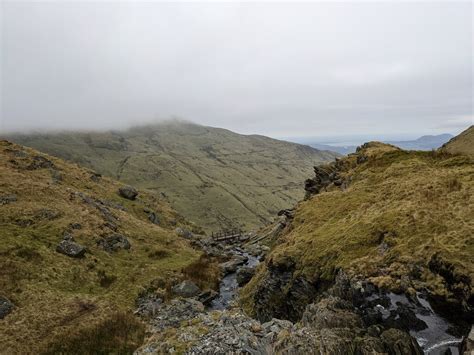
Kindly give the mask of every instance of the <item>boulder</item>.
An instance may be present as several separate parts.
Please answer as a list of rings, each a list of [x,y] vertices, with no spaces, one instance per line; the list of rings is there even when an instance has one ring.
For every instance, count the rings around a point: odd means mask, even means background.
[[[127,238],[124,236],[120,234],[117,233],[101,239],[97,242],[98,246],[102,247],[105,250],[109,252],[113,252],[119,250],[119,249],[123,249],[127,250],[130,249],[131,245]]]
[[[61,253],[70,257],[79,258],[83,257],[86,251],[86,248],[78,244],[71,240],[64,240],[59,243],[59,244],[56,249],[57,252]]]
[[[193,237],[193,233],[190,231],[186,229],[180,228],[182,227],[177,227],[175,230],[176,234],[179,236],[186,238],[191,238]]]
[[[160,221],[158,217],[155,212],[149,212],[148,214],[148,218],[151,223],[158,225],[160,224]]]
[[[464,355],[473,355],[474,353],[474,324],[473,326],[472,324],[471,329],[468,335],[465,339],[463,345],[463,347]]]
[[[49,168],[50,169],[54,169],[55,167],[54,163],[46,158],[42,156],[34,156],[31,163],[27,168],[27,169],[32,170]]]
[[[120,188],[119,188],[118,192],[121,197],[131,200],[135,200],[137,195],[138,195],[138,191],[133,187],[129,186],[125,186]]]
[[[201,292],[200,288],[193,282],[189,280],[186,280],[173,287],[172,290],[175,295],[180,296],[186,298],[193,297],[199,295]]]
[[[254,267],[242,266],[238,271],[236,276],[237,282],[240,287],[248,283],[255,273],[255,269]]]
[[[218,292],[217,292],[213,290],[208,290],[199,294],[197,298],[200,302],[207,306],[208,305],[210,305],[213,300],[219,295]]]
[[[220,269],[223,274],[226,275],[237,271],[237,269],[239,266],[244,264],[248,259],[247,257],[236,255],[238,256],[235,256],[230,260],[226,262],[219,264]]]
[[[4,205],[8,204],[12,202],[16,202],[17,200],[17,195],[13,194],[8,194],[10,195],[0,195],[0,205]]]
[[[2,319],[8,315],[13,309],[13,303],[8,299],[7,298],[0,295],[0,319]]]

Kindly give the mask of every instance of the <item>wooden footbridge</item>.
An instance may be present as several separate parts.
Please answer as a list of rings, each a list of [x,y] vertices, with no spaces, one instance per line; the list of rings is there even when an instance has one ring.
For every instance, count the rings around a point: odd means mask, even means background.
[[[248,236],[240,229],[232,229],[228,230],[222,230],[215,233],[213,232],[211,236],[214,241],[219,242],[239,242],[244,241],[248,239]]]

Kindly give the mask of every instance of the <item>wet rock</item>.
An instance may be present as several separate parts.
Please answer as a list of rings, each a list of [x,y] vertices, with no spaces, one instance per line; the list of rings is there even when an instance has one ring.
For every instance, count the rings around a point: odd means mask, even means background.
[[[9,194],[7,195],[0,195],[0,205],[5,205],[10,203],[18,201],[17,200],[17,195],[13,194]]]
[[[57,252],[61,253],[70,257],[79,258],[83,257],[86,251],[86,248],[70,240],[64,240],[59,243],[59,244],[56,249]]]
[[[307,305],[311,303],[315,298],[317,294],[317,286],[301,277],[293,277],[293,265],[278,265],[268,264],[266,274],[259,283],[253,296],[254,300],[254,308],[257,319],[261,321],[267,321],[273,318],[288,319],[292,321],[296,321],[300,319]]]
[[[330,297],[322,299],[321,301],[315,304],[314,303],[307,306],[301,320],[301,324],[305,326],[312,327],[320,329],[325,328],[362,328],[362,321],[359,315],[356,314],[354,308],[350,302],[341,299],[337,297],[330,296]]]
[[[245,266],[239,269],[236,276],[238,285],[241,287],[249,282],[252,277],[254,276],[255,272],[255,267],[251,267]]]
[[[54,163],[48,159],[42,156],[34,156],[31,163],[30,164],[27,168],[29,170],[44,169],[42,168],[54,169],[55,167]]]
[[[126,237],[120,234],[117,233],[101,239],[97,241],[98,246],[102,247],[105,250],[109,252],[114,252],[123,249],[127,250],[131,247],[130,243]]]
[[[8,299],[5,297],[0,295],[0,320],[6,317],[12,311],[14,306],[12,302]]]
[[[197,298],[200,302],[207,306],[210,305],[213,300],[219,296],[218,292],[217,292],[213,290],[208,290],[199,294]]]
[[[392,354],[396,355],[401,354],[408,354],[419,355],[423,354],[423,352],[415,340],[408,334],[400,330],[391,328],[387,330],[382,333],[380,337],[383,342],[388,354]]]
[[[201,291],[197,285],[193,282],[189,280],[186,280],[173,287],[172,290],[175,295],[187,298],[192,297],[199,295]]]
[[[135,200],[138,194],[138,191],[133,187],[129,186],[126,186],[119,188],[118,192],[121,197],[131,200]]]
[[[226,275],[230,273],[236,272],[239,266],[244,264],[248,259],[247,257],[243,256],[236,255],[230,260],[226,262],[219,264],[220,269],[223,274]]]
[[[463,347],[464,355],[473,355],[474,353],[474,325],[472,325],[469,333],[464,342]]]

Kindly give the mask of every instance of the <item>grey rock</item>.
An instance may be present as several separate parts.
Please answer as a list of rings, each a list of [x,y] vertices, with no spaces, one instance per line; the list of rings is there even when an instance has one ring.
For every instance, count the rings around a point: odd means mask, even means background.
[[[218,292],[217,292],[213,290],[208,290],[199,294],[197,298],[200,302],[207,306],[208,305],[210,305],[213,300],[219,296]]]
[[[0,205],[5,205],[10,203],[18,201],[17,200],[17,195],[13,194],[10,194],[6,195],[1,195],[0,198]]]
[[[70,240],[64,240],[59,243],[59,244],[56,249],[57,252],[61,253],[70,257],[79,258],[83,257],[86,251],[86,248]]]
[[[242,286],[249,282],[252,277],[254,276],[255,272],[255,267],[242,266],[238,271],[236,276],[237,282],[239,286]]]
[[[138,194],[138,191],[133,187],[129,186],[120,187],[118,192],[121,197],[131,200],[135,200]]]
[[[193,237],[193,233],[190,231],[186,229],[180,228],[182,227],[177,227],[175,230],[176,234],[181,237],[187,238],[191,238]]]
[[[97,241],[98,246],[102,247],[105,250],[109,252],[114,252],[120,250],[118,249],[123,249],[127,250],[131,248],[131,244],[130,243],[126,237],[120,234],[117,233],[101,239]]]
[[[6,317],[12,311],[14,306],[12,302],[10,300],[5,297],[0,295],[0,319],[2,319]]]
[[[95,182],[97,183],[101,181],[102,175],[98,173],[94,172],[90,175],[90,179]]]
[[[27,168],[29,170],[33,170],[46,168],[51,169],[55,169],[55,166],[53,162],[46,158],[42,156],[34,156],[31,163],[30,164]]]
[[[187,298],[196,296],[200,294],[201,292],[200,288],[193,282],[189,280],[186,280],[173,287],[172,290],[175,295]]]
[[[239,266],[244,264],[248,259],[247,257],[236,255],[230,260],[226,262],[219,264],[220,269],[223,274],[226,275],[230,273],[236,272]]]
[[[149,221],[153,223],[154,224],[159,225],[160,223],[160,221],[158,217],[155,212],[150,211],[148,214],[148,217]]]

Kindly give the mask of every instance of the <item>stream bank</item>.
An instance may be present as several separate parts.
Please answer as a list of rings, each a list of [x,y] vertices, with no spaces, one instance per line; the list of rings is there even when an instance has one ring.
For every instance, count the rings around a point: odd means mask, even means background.
[[[210,242],[203,249],[212,256],[222,255],[226,258],[220,265],[223,276],[220,283],[218,295],[203,303],[199,296],[176,298],[167,303],[151,298],[142,303],[137,313],[150,324],[149,336],[145,344],[135,354],[185,353],[190,354],[272,354],[276,353],[299,354],[349,354],[353,353],[364,354],[382,353],[395,354],[428,354],[432,355],[461,354],[465,331],[437,314],[421,293],[414,298],[380,291],[367,281],[350,279],[342,272],[328,290],[317,296],[313,296],[312,303],[307,304],[296,322],[272,317],[266,320],[260,320],[249,317],[241,309],[235,300],[239,290],[239,271],[255,268],[263,257],[251,254],[241,245],[215,245]],[[270,296],[280,291],[270,286],[267,290]]]

